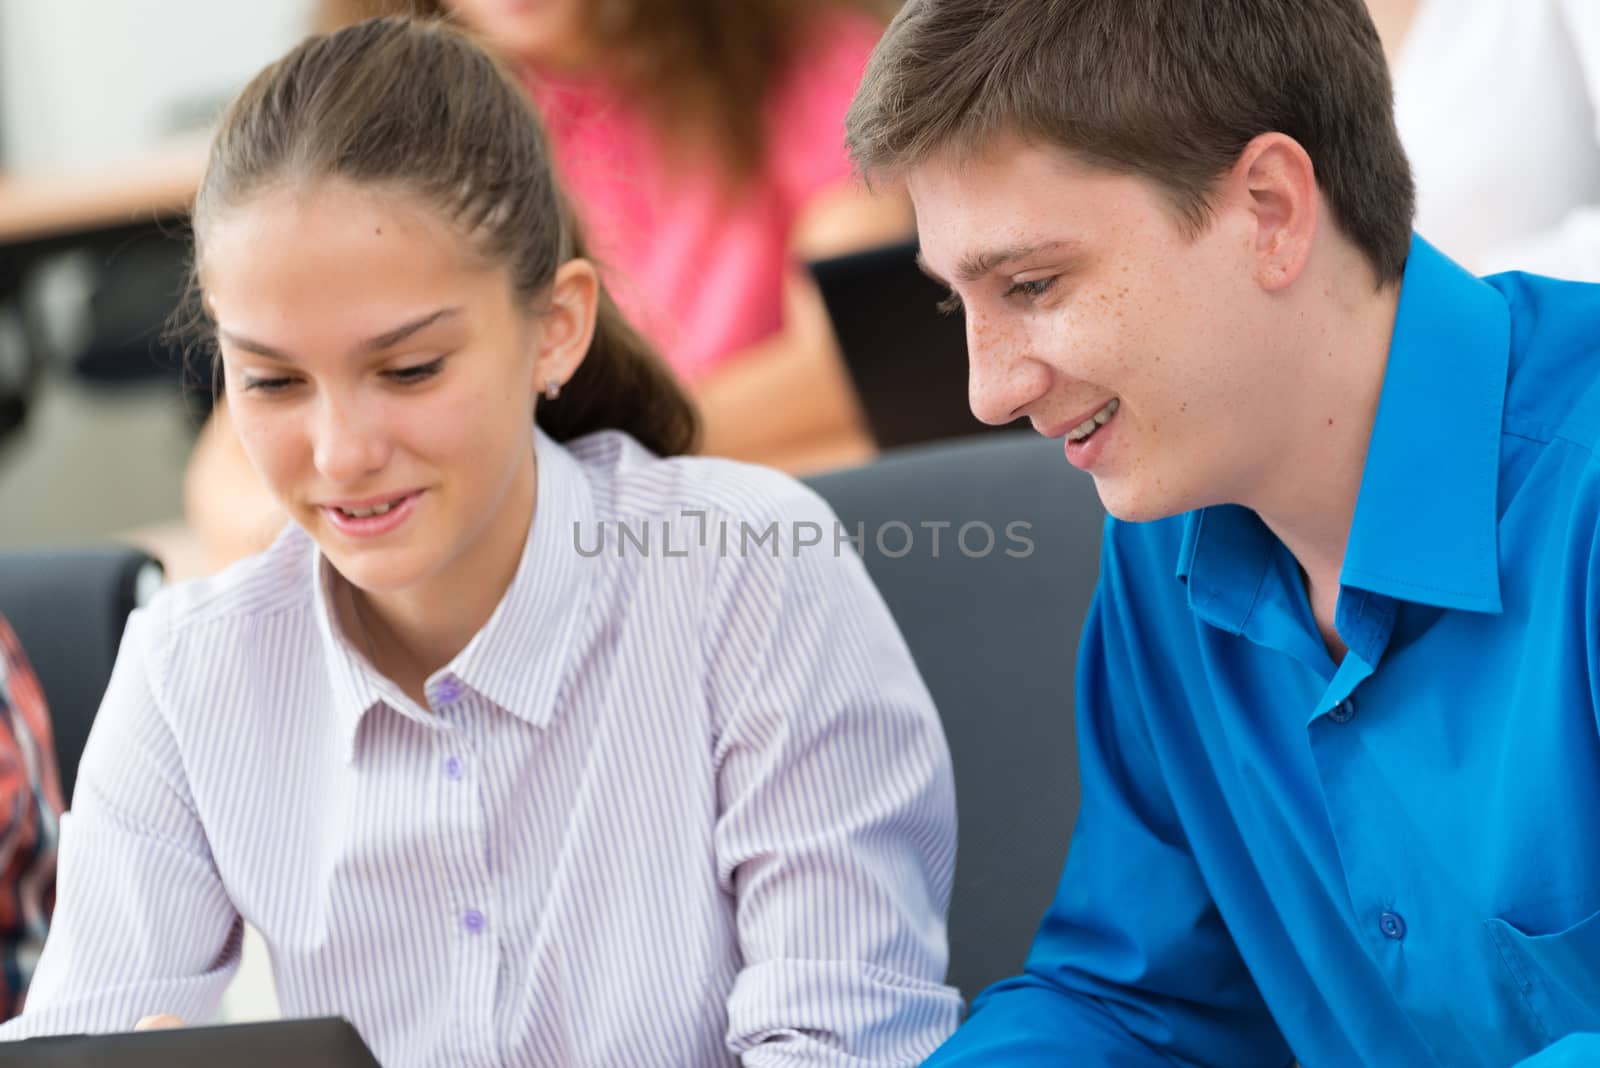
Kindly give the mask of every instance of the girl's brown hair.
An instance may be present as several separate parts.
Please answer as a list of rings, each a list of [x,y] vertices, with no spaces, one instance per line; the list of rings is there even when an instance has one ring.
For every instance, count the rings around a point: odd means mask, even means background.
[[[225,112],[197,198],[194,214],[197,279],[204,266],[204,237],[211,220],[271,185],[337,179],[411,195],[452,221],[481,257],[506,269],[517,298],[531,308],[546,295],[559,265],[586,252],[578,227],[554,180],[544,135],[519,88],[484,51],[448,25],[385,17],[308,39],[255,78]],[[587,355],[557,401],[538,404],[536,422],[558,442],[607,428],[625,431],[662,456],[691,451],[699,429],[694,408],[665,364],[624,318],[602,286],[595,335]]]
[[[690,130],[709,137],[722,156],[728,176],[735,182],[756,176],[768,150],[763,103],[797,51],[817,29],[819,12],[831,9],[858,10],[887,21],[899,0],[582,0],[581,13],[585,37],[632,98],[643,102],[656,128],[664,134]],[[323,0],[318,22],[324,30],[376,15],[405,14],[431,18],[449,15],[445,0]]]

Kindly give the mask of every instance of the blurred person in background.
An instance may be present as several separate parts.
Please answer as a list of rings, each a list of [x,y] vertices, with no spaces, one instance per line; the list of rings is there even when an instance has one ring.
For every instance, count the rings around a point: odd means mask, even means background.
[[[854,180],[843,146],[843,115],[884,22],[882,0],[556,0],[532,5],[508,0],[326,0],[318,15],[324,29],[383,13],[453,18],[513,67],[546,122],[559,175],[588,230],[597,259],[624,312],[654,342],[694,396],[704,423],[703,451],[803,472],[865,460],[872,450],[822,304],[803,262],[909,237],[912,218],[899,192],[870,193]],[[226,562],[268,544],[283,521],[247,469],[223,411],[203,437],[188,478],[188,515],[217,562]]]
[[[1600,281],[1600,4],[1594,0],[1366,0],[1394,71],[1396,119],[1417,183],[1417,231],[1478,273],[1518,270],[1587,281]]]
[[[56,854],[59,820],[64,807],[50,719],[42,690],[10,625],[0,616],[0,1014],[7,1018],[21,1011],[34,967],[44,943],[54,899]]]

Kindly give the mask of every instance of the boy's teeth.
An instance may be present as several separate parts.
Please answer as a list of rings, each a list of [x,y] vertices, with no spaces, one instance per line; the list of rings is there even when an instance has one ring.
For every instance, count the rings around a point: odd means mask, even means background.
[[[1086,438],[1099,426],[1105,424],[1116,412],[1120,406],[1120,399],[1114,398],[1101,409],[1068,432],[1066,436],[1069,440],[1080,441]]]

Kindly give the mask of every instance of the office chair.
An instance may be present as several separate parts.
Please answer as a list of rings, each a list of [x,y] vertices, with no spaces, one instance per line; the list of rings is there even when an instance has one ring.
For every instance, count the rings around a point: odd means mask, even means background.
[[[109,679],[128,614],[152,595],[162,582],[161,565],[142,550],[117,544],[87,548],[0,551],[0,612],[11,625],[39,679],[50,712],[64,796],[69,807],[81,752]]]
[[[889,453],[872,464],[807,480],[835,509],[850,534],[860,533],[863,560],[896,619],[939,709],[953,757],[959,816],[958,855],[949,923],[951,958],[947,980],[969,998],[996,980],[1018,973],[1060,877],[1078,802],[1073,720],[1076,649],[1095,585],[1104,513],[1090,479],[1067,466],[1059,442],[1015,432]]]

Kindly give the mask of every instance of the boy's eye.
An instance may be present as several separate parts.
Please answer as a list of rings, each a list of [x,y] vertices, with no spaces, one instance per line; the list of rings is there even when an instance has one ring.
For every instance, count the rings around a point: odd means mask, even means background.
[[[1050,277],[1013,283],[1007,290],[1006,297],[1021,296],[1031,301],[1036,299],[1049,290],[1056,280],[1054,276]]]
[[[390,380],[402,384],[415,384],[426,380],[437,374],[441,368],[444,361],[442,356],[426,363],[403,368],[398,368],[383,372]]]
[[[963,310],[963,305],[960,297],[952,291],[935,305],[941,315],[953,315],[959,313]]]

